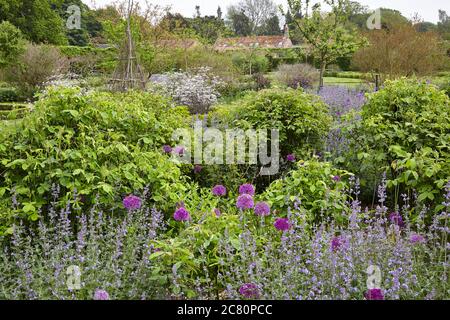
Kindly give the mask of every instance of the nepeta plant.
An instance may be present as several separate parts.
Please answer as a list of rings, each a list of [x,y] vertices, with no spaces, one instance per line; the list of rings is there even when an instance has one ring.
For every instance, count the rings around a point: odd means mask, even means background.
[[[165,228],[162,214],[156,209],[143,206],[139,209],[117,212],[104,212],[99,205],[94,205],[88,213],[71,207],[70,202],[65,208],[57,209],[57,197],[56,192],[53,201],[48,210],[48,221],[40,220],[37,226],[20,223],[16,224],[11,239],[1,239],[0,278],[0,299],[95,299],[107,297],[114,299],[148,299],[165,297],[164,289],[164,278],[160,277],[150,260],[150,256],[155,250],[151,244]]]

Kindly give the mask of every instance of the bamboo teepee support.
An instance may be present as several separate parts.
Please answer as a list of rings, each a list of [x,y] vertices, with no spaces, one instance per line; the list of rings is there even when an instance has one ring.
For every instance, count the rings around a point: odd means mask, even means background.
[[[127,91],[131,89],[138,89],[145,90],[146,81],[143,73],[138,61],[137,55],[136,55],[134,42],[132,38],[131,27],[131,17],[134,5],[133,0],[129,0],[128,3],[126,37],[123,44],[120,49],[119,62],[112,77],[109,81],[109,86],[112,91]]]

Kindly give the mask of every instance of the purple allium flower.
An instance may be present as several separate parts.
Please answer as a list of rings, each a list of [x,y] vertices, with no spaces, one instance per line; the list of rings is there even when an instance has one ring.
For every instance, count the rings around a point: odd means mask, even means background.
[[[268,216],[270,213],[270,206],[265,202],[259,202],[255,204],[254,211],[257,216]]]
[[[259,297],[259,291],[257,285],[256,285],[252,283],[245,283],[247,284],[243,284],[239,289],[239,293],[244,297],[248,299],[255,298],[255,299]]]
[[[333,251],[337,251],[337,250],[341,249],[341,248],[344,244],[344,239],[342,237],[338,236],[335,237],[334,236],[331,242],[331,248]]]
[[[217,217],[220,217],[221,216],[221,212],[217,207],[216,209],[215,207],[214,212]]]
[[[239,194],[244,195],[242,194],[247,194],[253,196],[255,193],[255,189],[253,185],[251,184],[244,184],[239,187]]]
[[[96,289],[94,295],[94,300],[109,300],[109,295],[107,291],[100,289]]]
[[[174,154],[182,156],[180,155],[183,155],[185,152],[185,148],[182,146],[178,146],[174,148],[173,151]]]
[[[190,220],[190,215],[188,211],[183,207],[181,207],[177,209],[174,214],[174,219],[177,221],[186,221]]]
[[[254,202],[252,196],[248,194],[243,194],[238,197],[237,202],[236,204],[237,208],[244,210],[245,209],[250,209],[254,207]]]
[[[172,151],[172,147],[168,145],[164,145],[163,148],[163,152],[166,153],[171,153]]]
[[[341,177],[337,175],[335,177],[334,175],[332,179],[334,180],[332,181],[339,182],[341,179]]]
[[[217,185],[213,187],[212,190],[213,195],[218,196],[222,196],[226,195],[227,190],[225,189],[227,188],[222,185]]]
[[[421,236],[423,235],[415,234],[411,234],[410,239],[410,243],[415,244],[421,244],[426,242],[425,237]]]
[[[193,170],[195,174],[197,174],[201,172],[203,168],[202,167],[201,165],[195,165],[194,168],[194,170]]]
[[[383,293],[381,289],[376,289],[376,288],[374,289],[369,289],[364,295],[367,300],[384,300],[384,296]]]
[[[132,210],[136,210],[140,208],[142,204],[142,200],[138,197],[133,195],[129,195],[123,199],[123,204],[126,209],[131,211]]]
[[[295,162],[296,160],[296,156],[293,154],[288,154],[286,158],[287,161],[290,162]]]
[[[393,224],[394,224],[400,227],[404,227],[405,225],[401,215],[399,213],[395,212],[394,212],[389,215],[389,221]]]
[[[275,228],[280,231],[285,231],[289,230],[291,226],[289,220],[286,218],[279,218],[275,221],[274,226]]]

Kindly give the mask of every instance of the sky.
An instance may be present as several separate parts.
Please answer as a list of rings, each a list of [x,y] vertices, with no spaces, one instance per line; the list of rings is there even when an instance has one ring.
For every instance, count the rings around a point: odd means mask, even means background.
[[[445,10],[450,13],[450,0],[359,0],[360,3],[369,7],[374,10],[378,8],[383,7],[399,10],[405,17],[410,18],[417,12],[426,21],[437,23],[438,19],[438,10],[441,9]],[[151,3],[163,6],[171,5],[172,12],[178,12],[187,17],[194,15],[196,5],[200,6],[202,15],[215,15],[217,11],[218,6],[221,6],[223,12],[225,13],[227,7],[240,1],[238,0],[149,0]],[[82,1],[91,6],[93,2],[97,8],[114,2],[114,0],[84,0]],[[273,0],[278,4],[286,4],[287,0]],[[145,0],[136,0],[134,1],[145,3]]]

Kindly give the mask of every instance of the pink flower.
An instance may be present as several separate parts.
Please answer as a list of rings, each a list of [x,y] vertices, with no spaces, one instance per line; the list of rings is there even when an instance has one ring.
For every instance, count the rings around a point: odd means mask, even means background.
[[[268,216],[270,213],[270,206],[265,202],[259,202],[255,205],[254,210],[255,214],[258,216]]]
[[[237,202],[236,204],[237,208],[244,210],[245,209],[250,209],[254,207],[254,202],[252,196],[247,194],[243,194],[238,197]]]
[[[384,295],[381,289],[378,289],[374,288],[376,289],[371,289],[366,292],[365,295],[366,300],[384,300]]]
[[[227,191],[225,187],[222,185],[217,185],[213,187],[212,190],[213,195],[218,196],[225,196]]]
[[[239,194],[244,195],[242,194],[247,194],[253,196],[255,193],[255,189],[253,185],[251,184],[244,184],[239,187]]]
[[[100,289],[96,289],[95,293],[94,294],[94,300],[107,300],[111,299],[109,297],[108,291],[107,293],[105,290]]]

